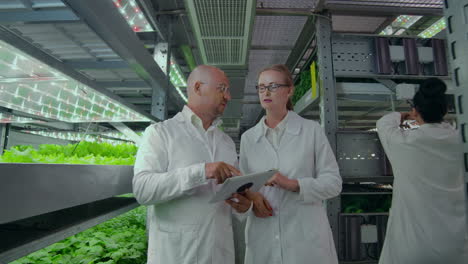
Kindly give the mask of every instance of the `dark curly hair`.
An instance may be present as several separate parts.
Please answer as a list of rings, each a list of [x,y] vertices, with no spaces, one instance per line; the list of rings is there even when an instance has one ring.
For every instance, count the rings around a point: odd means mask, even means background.
[[[447,89],[446,84],[438,78],[430,78],[422,82],[418,91],[414,96],[413,99],[414,108],[418,111],[425,123],[438,123],[442,122],[444,117],[447,113],[448,109],[448,106],[446,98],[445,93]]]

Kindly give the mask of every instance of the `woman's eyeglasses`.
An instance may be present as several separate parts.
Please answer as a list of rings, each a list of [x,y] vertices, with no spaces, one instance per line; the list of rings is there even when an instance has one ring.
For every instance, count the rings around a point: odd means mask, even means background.
[[[272,83],[274,84],[266,85],[257,85],[255,86],[257,91],[260,93],[264,93],[267,90],[273,93],[274,92],[275,92],[281,87],[288,87],[291,85],[284,84],[280,84]]]

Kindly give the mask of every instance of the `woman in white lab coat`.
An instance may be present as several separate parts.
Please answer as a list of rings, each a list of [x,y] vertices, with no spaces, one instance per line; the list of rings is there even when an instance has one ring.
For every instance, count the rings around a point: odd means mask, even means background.
[[[377,123],[378,133],[384,148],[393,168],[394,178],[392,206],[384,244],[379,263],[384,264],[422,263],[427,264],[437,263],[464,264],[468,263],[466,256],[466,202],[461,143],[458,132],[448,124],[443,122],[443,118],[447,111],[447,103],[445,97],[446,85],[438,79],[431,78],[421,84],[419,91],[415,94],[411,112],[407,113],[391,113],[380,119]],[[407,119],[416,120],[421,127],[411,130],[401,128],[402,123]]]
[[[252,214],[248,217],[246,227],[246,245],[245,264],[272,263],[296,264],[307,263],[334,264],[338,262],[331,230],[323,202],[338,195],[341,191],[342,183],[335,157],[322,128],[318,123],[301,117],[291,110],[290,98],[294,90],[291,74],[284,65],[275,65],[260,72],[257,88],[262,107],[266,110],[266,116],[262,118],[258,124],[244,133],[241,138],[240,161],[241,171],[245,174],[265,171],[274,168],[280,170],[259,193],[249,193],[254,205]]]

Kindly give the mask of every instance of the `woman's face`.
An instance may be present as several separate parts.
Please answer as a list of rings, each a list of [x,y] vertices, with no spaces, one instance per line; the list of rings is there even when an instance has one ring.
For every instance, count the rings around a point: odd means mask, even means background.
[[[285,109],[290,96],[292,96],[294,87],[291,84],[289,87],[286,81],[287,79],[283,73],[273,70],[268,70],[261,73],[259,77],[258,84],[259,89],[258,90],[260,102],[262,106],[265,110],[273,110],[275,111]],[[264,89],[264,91],[261,91],[262,88],[269,87],[271,88],[272,85],[282,85],[278,87],[273,92],[268,89]]]

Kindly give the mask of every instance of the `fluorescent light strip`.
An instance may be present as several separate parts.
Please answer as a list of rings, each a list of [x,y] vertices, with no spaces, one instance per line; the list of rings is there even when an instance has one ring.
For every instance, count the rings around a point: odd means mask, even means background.
[[[421,16],[400,15],[388,26],[382,31],[378,34],[381,35],[400,35],[403,33],[415,23],[420,19],[423,17]]]
[[[30,118],[15,116],[17,115],[8,114],[4,113],[0,113],[0,123],[44,123],[46,122]]]
[[[2,72],[0,79],[0,105],[13,109],[31,114],[73,123],[82,122],[147,122],[149,119],[114,100],[62,74],[33,58],[23,55],[21,51],[7,44],[0,42],[0,72]]]
[[[186,103],[188,100],[184,93],[182,92],[181,87],[187,87],[187,84],[180,69],[179,65],[173,62],[171,65],[170,76],[170,80],[171,82],[174,86],[181,97]]]
[[[134,32],[147,32],[154,31],[153,27],[150,24],[141,10],[138,6],[135,0],[112,0],[114,4],[119,11],[121,15],[125,18],[128,24]]]
[[[445,18],[442,18],[440,19],[432,25],[417,35],[422,38],[430,38],[436,35],[447,27],[446,26]]]
[[[31,134],[47,137],[77,142],[81,141],[94,142],[104,142],[116,145],[116,144],[120,144],[124,143],[133,144],[132,142],[127,142],[127,140],[130,141],[130,140],[122,138],[123,141],[116,139],[111,139],[103,138],[97,135],[81,133],[77,132],[59,132],[41,131],[37,131],[23,130],[20,132]]]

